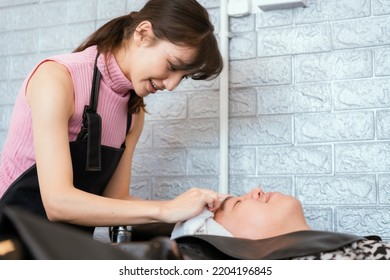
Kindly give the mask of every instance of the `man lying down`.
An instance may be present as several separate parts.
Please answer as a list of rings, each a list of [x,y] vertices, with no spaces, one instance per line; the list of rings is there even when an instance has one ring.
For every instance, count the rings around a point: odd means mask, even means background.
[[[175,225],[170,238],[175,240],[182,252],[190,259],[319,259],[323,260],[336,259],[390,259],[390,243],[385,243],[377,236],[363,237],[347,234],[332,232],[311,230],[306,221],[300,201],[291,196],[276,192],[263,192],[260,188],[256,188],[242,196],[225,198],[221,206],[215,213],[205,210],[199,215],[193,218]]]

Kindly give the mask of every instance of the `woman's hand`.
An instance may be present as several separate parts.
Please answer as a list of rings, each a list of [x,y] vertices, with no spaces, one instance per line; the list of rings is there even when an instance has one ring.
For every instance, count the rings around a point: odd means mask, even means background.
[[[186,220],[199,214],[206,208],[213,212],[219,207],[221,202],[220,195],[216,192],[212,190],[199,188],[191,188],[191,189],[176,197],[175,199],[164,202],[162,206],[162,221],[169,223],[174,223]]]

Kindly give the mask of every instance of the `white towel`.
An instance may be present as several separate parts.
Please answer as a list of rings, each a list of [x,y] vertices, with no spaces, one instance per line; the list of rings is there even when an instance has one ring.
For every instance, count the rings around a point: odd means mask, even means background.
[[[213,219],[214,213],[206,209],[198,215],[186,221],[177,223],[174,228],[171,235],[171,239],[177,238],[181,236],[188,235],[206,234],[232,237],[232,234],[228,231],[221,225]]]

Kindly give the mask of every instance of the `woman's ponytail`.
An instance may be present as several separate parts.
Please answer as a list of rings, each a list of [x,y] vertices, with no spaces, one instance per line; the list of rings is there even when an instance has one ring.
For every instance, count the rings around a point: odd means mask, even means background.
[[[127,31],[132,24],[132,14],[122,16],[114,19],[108,22],[102,26],[93,33],[79,46],[73,51],[76,52],[82,51],[91,46],[96,45],[99,53],[107,53],[112,51],[121,44],[124,38],[131,32]]]

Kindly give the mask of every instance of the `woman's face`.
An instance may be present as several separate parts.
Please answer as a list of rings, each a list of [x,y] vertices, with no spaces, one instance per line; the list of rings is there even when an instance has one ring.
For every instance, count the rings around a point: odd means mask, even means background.
[[[167,90],[172,91],[186,76],[192,73],[188,70],[178,70],[191,63],[196,51],[194,48],[176,45],[167,41],[161,40],[153,41],[151,40],[154,36],[149,22],[142,22],[134,34],[129,48],[124,50],[118,62],[123,72],[132,83],[137,95],[144,97],[151,93],[155,93],[159,90]]]
[[[264,193],[260,188],[256,188],[242,196],[226,198],[219,209],[215,212],[214,219],[223,226],[236,237],[255,239],[259,239],[266,238],[298,230],[308,229],[303,213],[301,203],[294,197],[277,192],[270,192]]]

